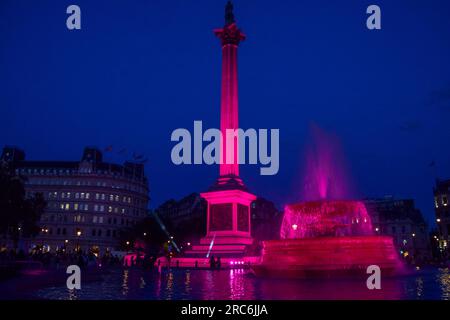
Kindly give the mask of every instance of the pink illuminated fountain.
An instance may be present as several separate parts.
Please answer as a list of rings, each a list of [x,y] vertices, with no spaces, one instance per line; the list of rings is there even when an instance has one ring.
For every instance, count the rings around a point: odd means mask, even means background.
[[[327,135],[316,127],[313,127],[315,145],[308,152],[303,196],[307,201],[286,206],[280,233],[280,240],[264,241],[261,263],[253,267],[255,274],[264,276],[293,277],[323,276],[332,277],[340,275],[354,275],[367,276],[366,270],[369,265],[378,265],[384,275],[398,273],[402,267],[391,237],[374,235],[370,217],[363,202],[343,199],[349,194],[348,185],[343,163],[343,159],[339,154],[338,144],[336,139]]]

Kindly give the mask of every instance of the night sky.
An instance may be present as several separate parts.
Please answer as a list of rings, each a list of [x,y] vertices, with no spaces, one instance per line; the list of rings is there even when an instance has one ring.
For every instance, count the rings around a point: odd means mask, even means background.
[[[310,128],[315,125],[338,137],[355,186],[355,192],[350,197],[382,197],[389,194],[399,198],[413,198],[428,220],[433,221],[433,200],[432,189],[435,177],[450,178],[450,1],[391,0],[387,1],[321,0],[299,1],[235,0],[235,13],[238,24],[247,36],[239,51],[240,127],[245,128],[280,128],[280,172],[274,176],[259,176],[259,166],[242,166],[241,175],[252,192],[274,201],[280,209],[287,203],[302,200],[301,188],[306,146],[310,141]],[[178,199],[194,191],[205,191],[219,174],[217,166],[174,166],[170,160],[171,132],[178,127],[192,130],[194,120],[202,120],[206,128],[219,126],[221,49],[211,30],[223,26],[225,0],[130,0],[42,0],[38,1],[0,0],[0,145],[16,145],[25,150],[27,159],[79,160],[84,146],[93,145],[103,149],[112,144],[113,150],[104,154],[105,160],[119,162],[132,159],[133,152],[147,156],[146,170],[150,181],[151,208],[170,198]],[[382,31],[369,31],[366,27],[366,7],[371,4],[380,5],[382,12]],[[70,32],[66,27],[66,7],[71,4],[80,5],[82,13],[82,30]],[[117,153],[125,148],[127,155]]]

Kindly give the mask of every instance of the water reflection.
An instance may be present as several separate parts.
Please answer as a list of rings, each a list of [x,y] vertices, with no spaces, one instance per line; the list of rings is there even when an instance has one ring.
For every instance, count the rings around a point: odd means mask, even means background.
[[[248,287],[246,287],[245,278],[244,273],[245,273],[244,269],[230,269],[229,274],[230,294],[229,299],[233,300],[250,299],[255,299],[251,295],[253,291],[250,287],[252,282],[250,281],[247,283]]]
[[[441,298],[447,300],[449,300],[450,296],[450,273],[448,268],[444,269],[439,269],[439,274],[438,272],[437,278],[439,282],[441,290]]]
[[[128,293],[128,275],[129,271],[125,269],[123,272],[122,289],[122,295],[126,296]]]
[[[382,290],[368,290],[364,280],[318,280],[297,280],[263,279],[252,276],[245,270],[184,270],[180,269],[164,270],[160,273],[156,271],[144,271],[137,269],[128,270],[113,270],[104,276],[102,281],[87,283],[82,283],[82,290],[69,290],[65,287],[53,287],[40,290],[34,293],[35,298],[54,299],[159,299],[167,300],[190,299],[230,299],[234,300],[245,299],[285,299],[289,300],[306,299],[450,299],[450,274],[449,269],[435,269],[417,271],[413,275],[397,278],[388,278],[382,279]]]

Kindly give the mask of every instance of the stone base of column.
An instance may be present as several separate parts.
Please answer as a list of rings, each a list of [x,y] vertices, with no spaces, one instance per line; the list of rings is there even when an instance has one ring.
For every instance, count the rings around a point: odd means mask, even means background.
[[[256,196],[246,191],[238,189],[229,190],[210,191],[200,194],[208,202],[207,217],[207,231],[206,236],[201,239],[199,244],[194,246],[185,254],[203,256],[210,255],[219,256],[241,256],[245,254],[246,247],[254,242],[251,236],[251,227],[250,206],[251,202],[255,200]]]

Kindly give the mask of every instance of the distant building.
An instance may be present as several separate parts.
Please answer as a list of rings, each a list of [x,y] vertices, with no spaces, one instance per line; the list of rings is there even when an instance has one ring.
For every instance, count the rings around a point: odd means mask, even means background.
[[[275,239],[279,238],[279,233],[282,219],[282,215],[275,206],[273,202],[260,197],[259,196],[256,200],[251,203],[250,210],[252,222],[251,223],[251,234],[254,239],[261,240],[266,240]]]
[[[431,259],[431,249],[427,223],[425,221],[420,211],[414,206],[414,200],[409,199],[399,200],[392,197],[386,197],[381,199],[375,199],[365,200],[366,206],[371,217],[375,234],[388,235],[393,237],[395,245],[399,252],[407,261],[414,262],[426,261]]]
[[[148,182],[144,172],[143,164],[126,162],[122,165],[103,162],[102,153],[96,148],[85,148],[80,161],[31,161],[25,160],[25,153],[16,147],[4,147],[1,159],[14,169],[16,174],[25,178],[25,188],[27,196],[37,193],[42,193],[47,203],[47,207],[39,222],[41,232],[30,245],[41,246],[46,250],[52,251],[63,249],[70,251],[79,249],[102,253],[115,249],[119,244],[119,234],[122,228],[130,227],[146,216],[149,198]]]
[[[188,248],[187,243],[191,243],[195,241],[199,238],[204,235],[206,227],[207,201],[197,193],[192,193],[178,201],[173,199],[168,200],[155,209],[155,212],[165,225],[170,235],[175,237],[174,241],[182,246],[184,245],[184,249]]]
[[[193,193],[179,200],[171,199],[165,202],[155,209],[155,213],[164,221],[168,223],[170,231],[174,233],[185,240],[193,241],[204,235],[206,228],[205,220],[206,222],[207,202],[197,193]],[[251,233],[252,237],[258,240],[276,239],[279,235],[280,217],[281,215],[272,202],[262,198],[258,198],[251,203],[250,210],[252,222],[251,223],[252,228]]]
[[[450,179],[448,180],[442,180],[444,181],[437,180],[436,185],[433,190],[434,196],[435,213],[436,217],[436,223],[438,228],[438,232],[439,248],[443,257],[449,258],[450,226],[450,207],[449,203],[450,191]]]
[[[197,193],[192,193],[178,201],[173,199],[168,200],[162,204],[157,208],[155,210],[159,217],[166,221],[170,221],[170,222],[173,227],[177,227],[185,222],[189,222],[197,218],[206,219],[206,208],[207,202]]]

